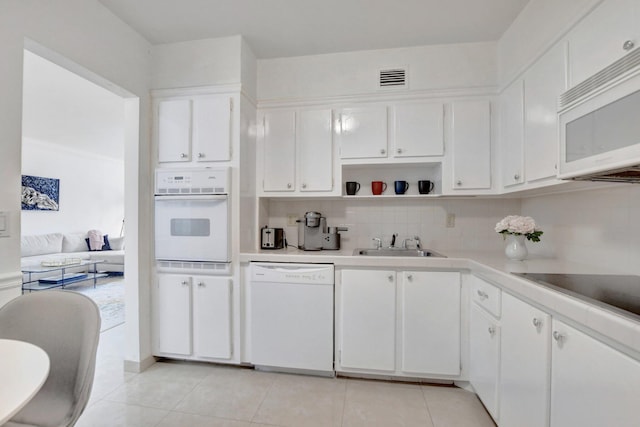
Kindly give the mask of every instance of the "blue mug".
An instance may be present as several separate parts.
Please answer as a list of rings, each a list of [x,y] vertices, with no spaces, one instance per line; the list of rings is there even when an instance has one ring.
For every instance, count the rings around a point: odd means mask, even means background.
[[[403,180],[399,180],[394,182],[395,188],[395,193],[399,195],[403,194],[407,191],[409,187],[409,183],[408,182]]]

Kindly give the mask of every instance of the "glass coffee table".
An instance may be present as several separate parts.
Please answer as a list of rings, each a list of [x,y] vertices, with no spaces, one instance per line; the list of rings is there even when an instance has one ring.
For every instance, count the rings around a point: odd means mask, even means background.
[[[95,289],[98,278],[107,277],[107,273],[99,273],[97,270],[97,265],[104,262],[104,260],[81,260],[80,262],[71,264],[44,266],[35,266],[22,269],[23,276],[22,293],[27,292],[38,291],[55,288],[63,288],[69,284],[92,280]],[[81,272],[73,271],[79,267],[88,267],[88,272]],[[44,273],[52,273],[44,277]],[[38,278],[33,278],[37,274]]]

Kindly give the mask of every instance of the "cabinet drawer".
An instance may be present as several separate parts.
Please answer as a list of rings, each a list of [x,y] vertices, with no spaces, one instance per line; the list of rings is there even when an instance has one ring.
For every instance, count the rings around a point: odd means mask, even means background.
[[[493,315],[499,318],[501,315],[501,290],[485,281],[475,276],[471,276],[471,285],[472,299],[479,305],[484,308]]]

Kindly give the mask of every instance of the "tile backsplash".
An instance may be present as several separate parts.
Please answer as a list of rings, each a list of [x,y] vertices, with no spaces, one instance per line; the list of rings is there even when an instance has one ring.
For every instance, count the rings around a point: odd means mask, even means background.
[[[326,217],[328,226],[347,226],[350,230],[342,233],[342,248],[373,247],[373,237],[381,237],[387,246],[393,233],[398,233],[398,245],[405,238],[420,236],[424,247],[445,253],[449,250],[479,250],[500,251],[504,249],[503,238],[494,231],[495,224],[506,215],[519,214],[533,217],[544,232],[540,243],[526,243],[531,256],[553,257],[593,265],[600,265],[611,272],[640,275],[640,186],[627,184],[610,184],[599,188],[520,199],[505,198],[487,199],[358,199],[286,201],[271,199],[267,207],[270,226],[285,228],[289,243],[297,245],[297,226],[287,226],[287,215],[295,215],[300,218],[308,211],[319,211]],[[455,227],[447,228],[447,214],[455,214]]]
[[[292,214],[301,219],[306,211],[317,211],[327,218],[327,226],[347,226],[349,230],[341,233],[341,249],[354,249],[358,247],[374,247],[373,237],[382,237],[384,245],[389,245],[392,234],[397,233],[397,246],[406,238],[420,236],[423,247],[446,253],[447,250],[502,250],[504,246],[503,238],[494,231],[495,224],[506,215],[520,213],[520,200],[514,199],[408,199],[394,198],[377,200],[373,199],[307,200],[302,201],[280,200],[271,199],[268,206],[269,216],[269,226],[285,228],[289,245],[297,245],[297,226],[287,226],[287,217]],[[453,227],[447,228],[447,214],[455,214],[455,223]]]

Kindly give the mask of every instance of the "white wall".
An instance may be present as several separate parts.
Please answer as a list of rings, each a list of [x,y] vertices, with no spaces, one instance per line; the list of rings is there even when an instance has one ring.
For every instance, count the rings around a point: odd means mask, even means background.
[[[25,44],[36,53],[127,98],[124,105],[130,116],[140,114],[140,123],[125,123],[125,163],[126,198],[128,221],[126,270],[127,342],[125,348],[125,359],[137,363],[150,358],[150,318],[149,314],[150,288],[150,252],[151,232],[148,219],[151,215],[151,174],[149,167],[150,140],[149,135],[149,43],[95,0],[0,0],[0,100],[0,183],[0,210],[10,212],[10,237],[0,238],[0,288],[20,283],[20,231],[21,133],[23,54]],[[35,51],[38,45],[43,48]]]
[[[23,165],[22,174],[60,179],[60,190],[59,211],[21,211],[21,235],[28,235],[58,232],[85,232],[91,229],[97,229],[114,237],[119,235],[124,215],[124,161],[70,149],[62,146],[26,138],[22,146]]]
[[[156,89],[232,84],[239,84],[241,80],[241,53],[242,37],[238,36],[226,37],[157,45],[152,47],[151,80],[151,87]]]
[[[398,198],[380,200],[329,200],[281,201],[273,199],[269,201],[269,226],[285,228],[289,245],[297,245],[297,226],[287,227],[287,214],[295,214],[301,219],[306,211],[318,211],[326,217],[328,226],[347,226],[349,231],[341,233],[341,248],[349,250],[359,247],[373,247],[372,237],[382,237],[385,245],[389,244],[392,234],[397,233],[398,246],[404,238],[410,238],[416,235],[420,236],[423,247],[446,253],[450,250],[460,251],[473,250],[502,251],[504,247],[503,237],[494,231],[496,223],[507,215],[520,213],[520,201],[516,199],[487,199],[465,200],[458,199],[416,200]],[[446,213],[455,213],[455,228],[446,228]]]
[[[378,88],[379,71],[386,68],[408,66],[409,91],[420,91],[494,86],[497,82],[496,77],[496,44],[491,42],[482,43],[454,44],[353,52],[286,58],[258,60],[258,97],[259,101],[343,96],[382,93]]]

